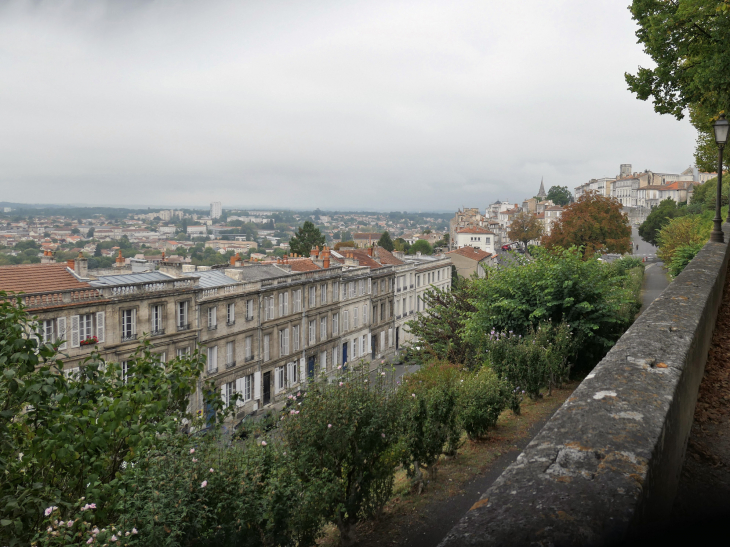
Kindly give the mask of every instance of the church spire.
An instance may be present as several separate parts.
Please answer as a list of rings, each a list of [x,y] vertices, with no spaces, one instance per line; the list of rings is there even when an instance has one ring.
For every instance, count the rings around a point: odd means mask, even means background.
[[[547,196],[546,192],[545,192],[543,180],[544,177],[541,177],[541,182],[538,194],[537,193],[537,197],[544,198],[548,197]]]

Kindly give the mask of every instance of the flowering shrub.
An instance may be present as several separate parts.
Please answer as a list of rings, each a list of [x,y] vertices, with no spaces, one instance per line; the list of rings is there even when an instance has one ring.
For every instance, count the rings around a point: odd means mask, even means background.
[[[550,389],[566,380],[569,372],[569,361],[573,354],[574,347],[570,325],[563,323],[554,326],[549,322],[540,324],[536,329],[530,329],[525,337],[511,332],[504,333],[492,331],[485,336],[486,364],[500,377],[508,381],[512,388],[508,405],[515,413],[519,413],[521,396],[525,393],[533,399],[539,398],[542,388],[546,387]]]
[[[92,336],[80,341],[80,345],[83,346],[90,345],[94,345],[98,343],[98,339],[96,336]]]
[[[495,426],[499,416],[506,406],[508,402],[512,397],[513,388],[506,379],[500,378],[494,371],[487,367],[483,367],[479,370],[465,376],[461,381],[459,397],[458,414],[459,421],[469,438],[473,440],[484,438],[489,430]]]
[[[323,378],[310,380],[306,396],[297,414],[285,413],[282,421],[283,447],[291,463],[290,468],[300,485],[302,501],[323,518],[336,524],[344,544],[350,541],[353,527],[363,515],[377,513],[390,496],[393,476],[399,461],[399,440],[398,435],[399,413],[397,397],[391,396],[392,386],[385,377],[378,373],[375,380],[370,381],[367,367],[354,365],[331,384]]]

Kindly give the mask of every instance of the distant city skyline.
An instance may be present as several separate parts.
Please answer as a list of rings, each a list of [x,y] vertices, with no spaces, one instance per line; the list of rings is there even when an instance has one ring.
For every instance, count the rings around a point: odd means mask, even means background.
[[[615,175],[621,162],[640,168],[680,173],[692,163],[695,133],[688,121],[659,115],[627,90],[623,74],[652,63],[636,43],[635,26],[625,5],[611,0],[507,3],[433,2],[324,2],[316,4],[202,2],[100,2],[4,3],[0,6],[0,69],[4,75],[0,93],[0,199],[13,202],[92,203],[201,206],[217,201],[249,208],[409,210],[454,210],[462,205],[483,207],[497,199],[515,201],[534,195],[544,175],[546,190],[554,185],[574,187],[591,179]]]

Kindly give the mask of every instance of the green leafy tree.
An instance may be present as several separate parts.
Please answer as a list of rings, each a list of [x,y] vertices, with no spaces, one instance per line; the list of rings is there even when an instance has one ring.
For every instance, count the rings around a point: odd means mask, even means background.
[[[685,212],[686,208],[679,208],[674,200],[669,198],[664,200],[650,212],[645,221],[639,227],[638,232],[641,238],[645,241],[653,245],[657,246],[657,237],[660,229],[665,225],[673,218],[680,216]]]
[[[377,245],[385,249],[390,252],[391,252],[396,248],[392,240],[388,231],[384,231],[378,241]]]
[[[409,250],[411,246],[405,239],[399,237],[394,240],[394,250],[406,253],[408,253]]]
[[[547,199],[552,201],[556,205],[561,206],[565,206],[573,201],[573,197],[567,186],[552,186],[548,191],[547,195]]]
[[[566,249],[573,246],[584,248],[584,257],[589,258],[596,252],[621,253],[628,253],[631,249],[631,229],[628,216],[621,211],[621,205],[616,199],[602,196],[594,192],[586,192],[575,202],[565,207],[559,220],[552,225],[551,234],[542,240],[543,245],[549,248],[561,247]]]
[[[657,237],[659,248],[657,255],[661,259],[667,264],[671,264],[678,249],[688,246],[699,245],[704,245],[708,240],[713,226],[712,221],[713,214],[710,210],[702,215],[690,215],[673,219],[661,228]]]
[[[486,437],[490,429],[494,428],[501,413],[505,408],[512,395],[513,388],[507,380],[498,376],[490,367],[483,367],[470,374],[465,375],[459,394],[458,418],[469,439],[474,440],[482,439]]]
[[[511,224],[508,233],[508,237],[513,241],[518,241],[523,243],[524,249],[527,250],[527,244],[531,241],[538,240],[542,237],[544,229],[541,221],[534,215],[528,212],[523,211],[516,215]]]
[[[298,230],[295,236],[292,237],[289,242],[291,253],[295,253],[299,255],[308,257],[313,247],[317,246],[321,248],[325,245],[325,237],[315,226],[311,221],[305,221],[303,225]]]
[[[630,10],[638,26],[636,34],[645,51],[657,65],[653,68],[639,67],[636,74],[625,74],[629,87],[642,101],[652,98],[655,111],[682,119],[686,109],[690,109],[692,122],[700,134],[696,153],[698,164],[708,171],[717,152],[711,153],[711,121],[721,112],[727,112],[730,106],[730,49],[726,46],[730,39],[730,7],[725,0],[679,0],[671,2],[659,2],[655,0],[633,0]]]
[[[340,240],[344,242],[345,241],[352,241],[353,239],[352,233],[350,231],[346,230],[347,231],[342,231],[340,235]]]
[[[429,255],[433,254],[433,249],[429,243],[425,240],[419,239],[412,245],[410,247],[407,254],[414,255],[419,252],[423,255]]]
[[[393,387],[378,370],[375,381],[370,382],[369,368],[358,366],[330,384],[326,379],[312,379],[301,405],[293,406],[283,422],[283,437],[287,453],[291,456],[291,470],[299,480],[305,497],[309,495],[319,500],[321,515],[338,526],[343,544],[351,544],[353,527],[373,504],[382,506],[389,497],[392,490],[394,472],[400,460],[398,430],[400,414],[398,398],[389,395]]]
[[[464,337],[477,355],[482,355],[490,332],[512,332],[523,337],[544,322],[569,324],[576,343],[576,351],[586,365],[597,362],[631,324],[640,305],[635,296],[625,285],[627,278],[594,257],[584,258],[579,249],[558,249],[552,252],[537,247],[532,258],[517,257],[511,263],[495,268],[488,268],[486,277],[471,281],[475,295],[472,300],[476,309],[466,320]]]
[[[430,290],[423,294],[424,311],[416,315],[414,319],[407,323],[408,329],[419,342],[406,348],[407,359],[420,363],[440,361],[464,365],[471,367],[479,364],[475,346],[473,346],[470,339],[464,337],[466,323],[470,315],[477,310],[474,302],[478,294],[472,281],[462,278],[452,277],[452,286],[450,292],[436,289]]]

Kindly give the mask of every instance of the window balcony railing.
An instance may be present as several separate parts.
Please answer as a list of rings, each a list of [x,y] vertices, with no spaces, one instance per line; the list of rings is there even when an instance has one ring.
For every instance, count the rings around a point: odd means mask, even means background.
[[[218,372],[218,368],[216,367],[212,367],[214,368],[209,368],[207,371],[207,375],[210,376],[215,374]]]
[[[213,330],[217,330],[217,324],[213,325],[208,324],[208,330],[212,331]]]
[[[245,362],[249,362],[254,360],[254,356],[252,355],[245,357]]]
[[[229,321],[226,323],[228,327],[235,325],[235,320],[231,320],[233,321]]]
[[[190,330],[191,326],[190,322],[186,324],[178,324],[177,326],[177,330],[179,331],[183,331]]]
[[[129,333],[125,334],[123,333],[121,337],[121,342],[133,341],[137,339],[137,334],[133,334]]]
[[[232,368],[236,366],[236,362],[235,360],[225,364],[227,370],[228,369]]]
[[[150,336],[161,336],[165,334],[165,329],[157,329],[150,332]]]

